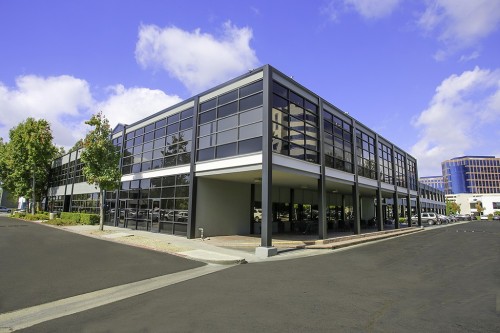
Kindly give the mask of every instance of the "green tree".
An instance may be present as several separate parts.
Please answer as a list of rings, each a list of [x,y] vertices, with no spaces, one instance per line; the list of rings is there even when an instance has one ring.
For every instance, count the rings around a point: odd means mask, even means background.
[[[53,138],[49,123],[44,119],[36,120],[33,118],[29,118],[9,131],[10,142],[4,144],[2,141],[0,152],[0,181],[3,187],[10,191],[14,195],[18,197],[23,196],[32,200],[32,213],[35,213],[35,203],[46,194],[51,163],[57,152],[57,148],[52,144]]]
[[[483,211],[484,211],[484,209],[481,201],[477,201],[475,207],[477,212],[479,216],[481,216]]]
[[[87,135],[83,141],[83,150],[81,156],[83,167],[82,171],[89,184],[93,184],[99,189],[100,205],[100,230],[103,230],[104,218],[104,205],[105,191],[118,189],[121,177],[121,172],[119,168],[119,163],[120,155],[119,148],[113,145],[111,137],[112,131],[109,122],[101,112],[92,116],[90,120],[85,122],[94,128]]]
[[[452,201],[446,201],[446,214],[448,215],[455,214],[459,214],[461,210],[461,207],[456,202]]]

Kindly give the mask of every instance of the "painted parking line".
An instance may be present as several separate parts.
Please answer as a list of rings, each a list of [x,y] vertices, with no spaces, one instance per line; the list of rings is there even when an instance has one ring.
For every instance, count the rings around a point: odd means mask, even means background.
[[[233,266],[223,265],[210,265],[210,264],[198,268],[152,278],[96,291],[56,301],[22,309],[2,314],[0,314],[0,333],[9,332],[26,328],[44,322],[80,312],[135,296],[164,287],[222,270]]]

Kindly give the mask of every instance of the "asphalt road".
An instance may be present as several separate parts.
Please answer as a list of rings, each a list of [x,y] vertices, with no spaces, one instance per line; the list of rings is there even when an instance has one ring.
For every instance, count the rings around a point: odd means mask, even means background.
[[[25,332],[298,332],[500,332],[500,222],[473,222],[468,224],[454,225],[339,251],[333,251],[329,254],[292,260],[242,265],[97,308],[30,327]]]
[[[178,257],[91,238],[45,226],[0,216],[0,313],[16,310],[110,287],[203,266],[203,264]]]

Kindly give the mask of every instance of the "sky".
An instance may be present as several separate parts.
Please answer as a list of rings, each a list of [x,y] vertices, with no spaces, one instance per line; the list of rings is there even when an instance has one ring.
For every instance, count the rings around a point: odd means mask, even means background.
[[[44,0],[0,0],[0,136],[7,142],[10,130],[28,117],[50,121],[55,144],[68,149],[91,129],[84,122],[101,110],[113,127],[119,123],[130,124],[257,67],[270,64],[417,158],[419,176],[441,175],[441,161],[464,155],[500,155],[500,0],[319,0],[315,1],[249,0],[234,1],[160,0]]]

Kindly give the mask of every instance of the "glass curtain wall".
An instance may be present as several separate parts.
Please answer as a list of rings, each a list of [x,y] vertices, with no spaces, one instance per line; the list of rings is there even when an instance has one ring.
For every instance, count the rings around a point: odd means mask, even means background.
[[[178,235],[186,235],[187,231],[189,187],[189,174],[178,175],[161,177],[123,182],[120,192],[119,217],[119,223],[128,228],[146,230]]]
[[[318,163],[319,151],[318,124],[319,122],[318,111],[318,106],[297,93],[283,86],[276,82],[273,82],[272,111],[272,125],[273,131],[272,148],[274,152],[309,162]]]
[[[393,174],[392,157],[393,151],[392,153],[392,148],[382,143],[379,143],[378,153],[379,153],[380,180],[385,183],[390,184],[394,184]]]
[[[198,130],[197,161],[204,161],[256,152],[262,150],[262,123],[263,111],[262,107],[263,99],[263,82],[261,80],[231,91],[209,100],[200,104],[200,111],[198,125]]]
[[[357,129],[356,132],[357,161],[358,161],[358,175],[373,179],[377,179],[376,174],[375,145],[374,146],[375,141],[373,137],[362,131]]]
[[[325,166],[346,172],[353,173],[352,146],[351,137],[352,129],[351,125],[325,110],[323,113],[324,124],[325,156]]]
[[[193,108],[185,110],[126,134],[125,148],[123,156],[122,169],[123,174],[137,173],[155,169],[179,165],[190,164],[190,159],[193,118]]]
[[[405,156],[402,154],[396,151],[395,154],[395,158],[396,178],[396,182],[397,186],[403,187],[407,187],[406,177],[405,162]]]

